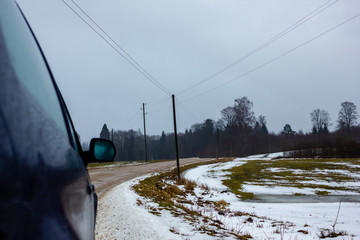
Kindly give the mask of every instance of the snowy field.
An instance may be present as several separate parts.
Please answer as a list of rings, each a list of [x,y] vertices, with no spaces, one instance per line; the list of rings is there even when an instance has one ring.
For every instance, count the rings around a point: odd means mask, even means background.
[[[256,202],[242,201],[233,194],[228,192],[220,193],[227,190],[222,181],[225,177],[227,169],[243,164],[247,161],[258,159],[270,159],[277,156],[276,154],[265,157],[261,155],[254,156],[247,158],[237,159],[232,162],[226,163],[202,166],[187,171],[185,175],[187,179],[195,181],[199,183],[208,185],[214,192],[213,196],[207,196],[208,200],[214,201],[219,200],[224,200],[230,204],[228,208],[234,211],[241,211],[251,213],[258,216],[265,216],[273,220],[287,222],[291,223],[289,229],[285,230],[284,239],[317,239],[321,230],[326,229],[331,229],[335,221],[339,207],[339,202],[299,203],[260,203]],[[347,232],[349,236],[340,236],[335,239],[360,239],[360,202],[343,202],[341,205],[338,219],[335,230]],[[314,194],[314,189],[308,188],[303,189],[282,187],[268,187],[253,185],[244,185],[244,190],[255,194],[291,195],[295,193],[309,194]],[[262,228],[248,226],[244,226],[243,230],[247,229],[255,239],[269,239],[267,238],[279,239],[279,235],[274,234],[273,229],[268,225],[264,224]],[[349,194],[354,195],[354,193],[336,191],[330,193],[335,195],[338,194],[344,195]],[[360,190],[360,182],[356,183],[347,183]],[[305,235],[299,234],[298,230],[305,230],[309,232]],[[338,183],[326,183],[336,185]],[[224,221],[232,221],[230,218]],[[265,232],[267,237],[264,238]]]
[[[240,234],[249,234],[255,239],[319,239],[322,231],[326,236],[327,230],[332,230],[336,220],[335,231],[347,233],[332,239],[360,239],[360,203],[356,201],[350,201],[342,202],[340,206],[338,201],[320,202],[286,203],[242,201],[225,186],[222,181],[227,178],[227,170],[253,160],[270,160],[280,154],[274,154],[268,156],[260,155],[237,159],[231,162],[200,166],[185,172],[184,177],[206,187],[196,187],[193,194],[186,196],[193,204],[184,204],[184,206],[193,211],[200,212],[202,216],[210,218],[221,224],[223,232],[230,231]],[[162,209],[155,215],[148,212],[152,209],[158,208],[157,204],[150,202],[134,193],[130,187],[140,180],[136,179],[120,185],[108,193],[102,200],[99,206],[96,234],[96,239],[226,239],[238,239],[228,234],[212,236],[198,231],[200,227],[182,217],[175,217],[168,211]],[[314,195],[314,189],[298,189],[289,187],[265,186],[254,185],[250,183],[243,186],[245,190],[255,194],[290,195],[297,193]],[[214,202],[223,200],[229,203],[224,212],[213,208],[195,204],[200,201],[205,202]],[[344,196],[348,195],[355,196],[354,192],[330,191],[332,195]],[[360,188],[360,182],[352,182],[344,185],[356,189]],[[139,206],[138,201],[147,203]],[[270,171],[282,171],[274,168]]]

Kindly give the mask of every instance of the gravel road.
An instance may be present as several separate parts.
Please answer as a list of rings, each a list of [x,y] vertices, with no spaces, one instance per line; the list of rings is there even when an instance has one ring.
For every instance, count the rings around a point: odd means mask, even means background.
[[[137,177],[147,174],[167,171],[175,167],[176,167],[176,160],[166,161],[148,163],[133,165],[124,165],[122,166],[110,167],[92,168],[88,169],[92,183],[95,187],[98,196],[100,200],[105,194],[108,191],[112,188],[120,184],[130,180]],[[180,159],[180,166],[200,162],[209,161],[213,159],[207,158],[188,158],[186,159]]]

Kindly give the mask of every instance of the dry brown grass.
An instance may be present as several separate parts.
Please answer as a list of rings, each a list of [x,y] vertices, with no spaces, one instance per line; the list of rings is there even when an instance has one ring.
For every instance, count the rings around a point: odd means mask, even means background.
[[[205,208],[214,209],[215,212],[223,212],[228,214],[225,210],[229,203],[223,200],[217,201],[201,201],[194,203],[186,198],[187,195],[195,195],[194,190],[197,186],[205,191],[209,191],[208,186],[204,185],[198,186],[195,182],[182,178],[177,180],[177,173],[175,168],[173,171],[162,173],[142,180],[137,184],[133,186],[133,188],[137,194],[158,204],[160,208],[156,209],[145,205],[147,204],[142,201],[138,200],[137,205],[143,205],[148,208],[149,212],[157,215],[161,214],[161,209],[168,209],[175,217],[181,217],[189,221],[193,226],[197,226],[196,230],[202,233],[221,238],[227,236],[234,236],[238,239],[247,239],[252,237],[248,234],[242,234],[238,231],[226,231],[223,225],[219,220],[210,218],[202,215],[201,211],[199,211],[195,206],[201,206]],[[200,165],[225,162],[233,159],[222,159],[203,163],[188,165],[180,169],[183,171]],[[173,228],[169,230],[176,234],[180,234]]]

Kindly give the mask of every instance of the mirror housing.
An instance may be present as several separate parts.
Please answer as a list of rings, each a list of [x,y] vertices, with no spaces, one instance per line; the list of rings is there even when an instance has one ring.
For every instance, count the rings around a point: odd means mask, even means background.
[[[97,138],[93,138],[90,143],[89,150],[90,151],[86,152],[87,158],[87,163],[94,162],[113,162],[116,155],[116,149],[112,141],[111,141],[104,139]]]

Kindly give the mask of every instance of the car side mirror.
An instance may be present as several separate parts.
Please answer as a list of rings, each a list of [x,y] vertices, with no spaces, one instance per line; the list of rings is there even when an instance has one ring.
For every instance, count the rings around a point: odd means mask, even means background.
[[[88,158],[88,162],[113,162],[116,155],[116,149],[114,145],[111,141],[104,139],[96,138],[92,138],[90,144],[88,154],[89,160]]]

